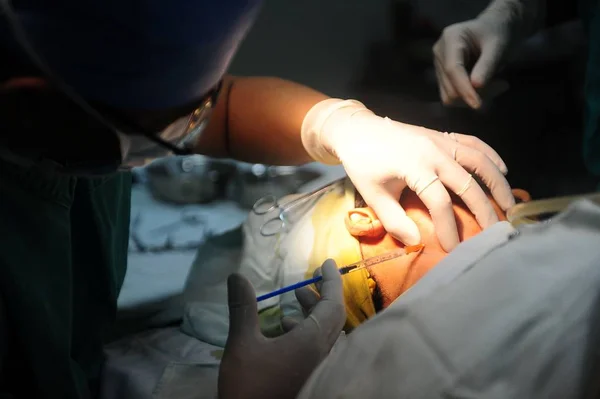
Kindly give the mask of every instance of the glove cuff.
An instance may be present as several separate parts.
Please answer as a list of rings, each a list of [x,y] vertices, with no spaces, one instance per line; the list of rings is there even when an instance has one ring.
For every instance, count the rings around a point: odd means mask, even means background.
[[[341,163],[330,143],[323,139],[324,128],[326,123],[334,113],[342,109],[353,109],[357,111],[368,110],[361,102],[354,100],[345,100],[332,98],[319,102],[311,108],[304,118],[301,130],[301,137],[303,145],[310,156],[316,161],[329,165],[336,165]]]
[[[504,21],[508,22],[508,28],[511,32],[513,41],[519,41],[531,35],[540,29],[545,19],[545,1],[537,0],[528,1],[518,0],[493,0],[477,18],[484,23],[497,23],[497,21]]]

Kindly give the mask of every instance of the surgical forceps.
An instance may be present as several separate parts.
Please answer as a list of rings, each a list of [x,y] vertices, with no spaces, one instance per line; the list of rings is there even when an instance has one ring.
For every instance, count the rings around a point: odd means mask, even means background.
[[[261,198],[255,202],[252,208],[252,212],[256,215],[265,215],[274,211],[278,211],[277,216],[273,217],[262,224],[260,230],[260,234],[265,237],[273,236],[278,234],[288,225],[292,224],[298,219],[293,217],[299,215],[294,212],[299,212],[304,209],[303,205],[309,205],[311,201],[319,198],[323,195],[332,191],[343,183],[346,178],[341,178],[331,183],[326,185],[283,204],[279,202],[278,198],[273,195],[268,195]]]

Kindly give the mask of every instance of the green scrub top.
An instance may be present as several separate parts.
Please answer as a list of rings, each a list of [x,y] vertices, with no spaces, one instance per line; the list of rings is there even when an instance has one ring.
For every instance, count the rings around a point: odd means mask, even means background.
[[[103,342],[116,316],[117,300],[126,270],[129,235],[131,176],[128,172],[93,178],[84,178],[58,174],[44,166],[22,167],[0,159],[0,303],[3,303],[6,319],[0,322],[7,326],[10,334],[6,357],[0,359],[0,398],[79,399],[97,397],[100,384],[100,374],[103,361]]]
[[[597,177],[600,177],[600,1],[596,0],[580,0],[580,14],[588,38],[587,49],[588,59],[585,86],[584,134],[583,145],[583,155],[584,161],[590,173]]]

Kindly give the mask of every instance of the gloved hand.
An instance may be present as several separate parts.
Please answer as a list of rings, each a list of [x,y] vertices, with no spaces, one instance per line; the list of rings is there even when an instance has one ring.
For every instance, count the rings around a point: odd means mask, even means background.
[[[304,316],[304,317],[308,317],[313,310],[321,299],[321,295],[319,293],[322,289],[322,281],[315,283],[317,289],[316,291],[309,286],[302,287],[296,290],[295,294],[298,301],[301,306]],[[313,276],[314,277],[322,276],[322,268],[320,267],[314,271]],[[284,328],[289,328],[289,322],[284,323]],[[285,325],[288,324],[288,327]]]
[[[494,150],[476,137],[453,133],[447,134],[420,127],[408,125],[377,116],[357,101],[350,100],[328,99],[314,106],[305,117],[302,129],[303,143],[309,154],[316,160],[328,164],[342,163],[349,177],[366,202],[377,215],[387,232],[407,245],[420,244],[421,238],[417,225],[407,215],[399,203],[400,194],[407,187],[414,191],[429,210],[442,248],[448,252],[460,243],[451,200],[445,187],[458,194],[473,213],[481,227],[485,228],[498,221],[498,217],[484,192],[469,172],[475,173],[489,189],[497,203],[505,210],[515,204],[508,182],[503,176],[507,171],[506,165]]]
[[[498,70],[514,45],[534,29],[540,14],[543,3],[538,0],[495,0],[490,5],[478,18],[446,27],[443,34],[433,47],[434,59],[441,100],[444,104],[449,105],[461,99],[475,110],[481,106],[481,99],[476,90],[483,88]],[[466,69],[472,67],[470,74]]]
[[[317,303],[305,304],[303,295],[298,295],[298,299],[304,308],[312,308],[307,318],[298,324],[284,318],[284,328],[290,331],[277,338],[265,338],[260,331],[255,292],[247,279],[235,273],[228,279],[228,293],[230,317],[229,334],[219,372],[218,387],[220,399],[252,399],[256,398],[273,399],[295,398],[310,374],[328,354],[342,330],[346,318],[341,278],[334,261],[328,260],[322,265],[323,281],[320,289],[321,297]]]

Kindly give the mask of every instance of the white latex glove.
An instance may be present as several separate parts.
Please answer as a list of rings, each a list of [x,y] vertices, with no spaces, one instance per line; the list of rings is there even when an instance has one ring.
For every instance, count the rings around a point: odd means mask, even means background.
[[[302,129],[303,145],[315,160],[328,164],[342,163],[349,177],[368,205],[374,210],[387,232],[407,245],[420,244],[421,238],[415,222],[408,217],[399,203],[400,194],[407,186],[416,193],[429,210],[441,245],[448,252],[460,242],[450,196],[445,187],[460,196],[475,216],[480,226],[486,228],[499,220],[488,198],[469,172],[476,174],[486,185],[501,208],[506,210],[515,203],[508,183],[503,175],[507,172],[506,165],[494,150],[476,137],[453,133],[447,134],[420,127],[404,124],[377,116],[357,101],[350,100],[328,99],[314,106],[305,117]]]
[[[451,25],[444,29],[443,34],[433,47],[434,60],[441,100],[444,104],[449,105],[461,99],[471,107],[477,110],[481,105],[481,99],[476,90],[483,88],[498,70],[501,64],[506,58],[510,50],[516,44],[528,33],[532,32],[542,12],[543,2],[539,0],[495,0],[490,5],[478,18],[464,22]],[[473,67],[470,73],[466,69]]]

